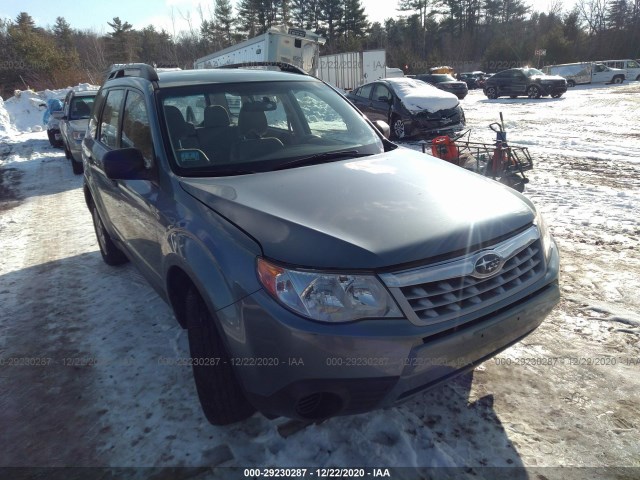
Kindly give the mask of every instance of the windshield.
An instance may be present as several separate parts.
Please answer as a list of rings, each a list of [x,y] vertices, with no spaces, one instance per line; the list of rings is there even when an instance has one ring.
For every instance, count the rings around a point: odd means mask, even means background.
[[[82,97],[77,97],[73,98],[70,106],[69,113],[69,120],[88,119],[90,116],[95,96],[84,96]]]
[[[529,77],[536,76],[544,75],[545,74],[541,71],[537,69],[533,68],[527,68],[529,69],[524,69],[523,72],[525,75]]]
[[[173,151],[174,167],[179,175],[192,176],[229,175],[274,170],[287,166],[302,165],[307,158],[311,163],[345,158],[345,151],[353,152],[353,156],[381,153],[384,149],[381,139],[361,115],[338,94],[324,84],[306,81],[275,82],[250,82],[234,84],[207,84],[166,89],[161,92],[160,100],[163,107],[165,126]]]

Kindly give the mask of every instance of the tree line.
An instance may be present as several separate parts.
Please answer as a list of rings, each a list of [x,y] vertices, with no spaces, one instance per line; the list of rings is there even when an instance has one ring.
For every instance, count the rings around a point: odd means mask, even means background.
[[[58,88],[83,82],[102,84],[105,73],[112,63],[142,62],[191,68],[195,59],[265,32],[271,26],[284,24],[317,32],[328,39],[320,54],[376,49],[386,49],[388,66],[403,68],[407,74],[423,73],[431,66],[447,64],[459,71],[471,68],[495,71],[514,66],[565,63],[573,61],[640,57],[640,0],[578,0],[570,11],[565,11],[561,0],[557,0],[547,12],[534,11],[524,0],[397,0],[397,15],[382,22],[370,22],[360,0],[238,0],[235,6],[228,0],[213,0],[206,9],[199,6],[196,12],[176,12],[188,27],[178,32],[169,32],[151,25],[141,29],[118,17],[107,23],[110,31],[104,34],[72,27],[63,17],[58,17],[53,26],[39,27],[27,12],[22,12],[14,19],[0,19],[0,47],[4,55],[0,65],[0,93],[5,98],[17,88]]]

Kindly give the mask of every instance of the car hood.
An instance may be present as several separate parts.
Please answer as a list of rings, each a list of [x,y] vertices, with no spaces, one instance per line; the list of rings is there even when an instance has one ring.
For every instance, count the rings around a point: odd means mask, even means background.
[[[468,249],[511,233],[531,223],[534,217],[533,207],[524,197],[501,185],[436,158],[403,148],[368,157],[276,171],[221,178],[180,178],[180,184],[185,191],[227,219],[259,242],[266,257],[285,263],[312,268],[361,269],[370,270],[422,261],[448,254],[462,254]]]

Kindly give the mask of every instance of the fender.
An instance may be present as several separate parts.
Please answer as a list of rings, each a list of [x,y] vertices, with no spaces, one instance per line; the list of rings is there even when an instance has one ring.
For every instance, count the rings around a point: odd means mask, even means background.
[[[186,274],[203,297],[211,312],[216,312],[261,289],[255,269],[256,257],[263,254],[259,244],[228,222],[203,205],[201,213],[208,216],[207,228],[202,228],[198,220],[198,225],[181,222],[167,231],[164,243],[163,275],[168,299],[171,297],[170,277],[172,269],[176,267]],[[220,243],[220,237],[225,237],[225,241]]]

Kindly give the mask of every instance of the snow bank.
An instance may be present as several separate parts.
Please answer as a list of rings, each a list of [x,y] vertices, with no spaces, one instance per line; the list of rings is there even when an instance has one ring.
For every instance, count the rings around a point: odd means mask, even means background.
[[[4,102],[0,96],[0,138],[3,138],[11,134],[15,133],[15,130],[10,120],[9,114],[6,109]]]
[[[413,112],[420,112],[425,110],[432,112],[453,108],[457,106],[459,102],[458,98],[453,94],[441,90],[424,82],[408,78],[393,78],[385,80],[393,85],[394,90],[408,109]]]
[[[63,100],[68,91],[71,89],[78,91],[94,90],[100,87],[85,83],[72,87],[68,87],[63,89],[51,90],[48,89],[40,92],[35,92],[31,90],[16,90],[14,96],[1,103],[0,104],[0,135],[6,135],[14,131],[25,133],[42,131],[44,127],[43,124],[43,116],[46,102],[51,99],[58,99]]]

